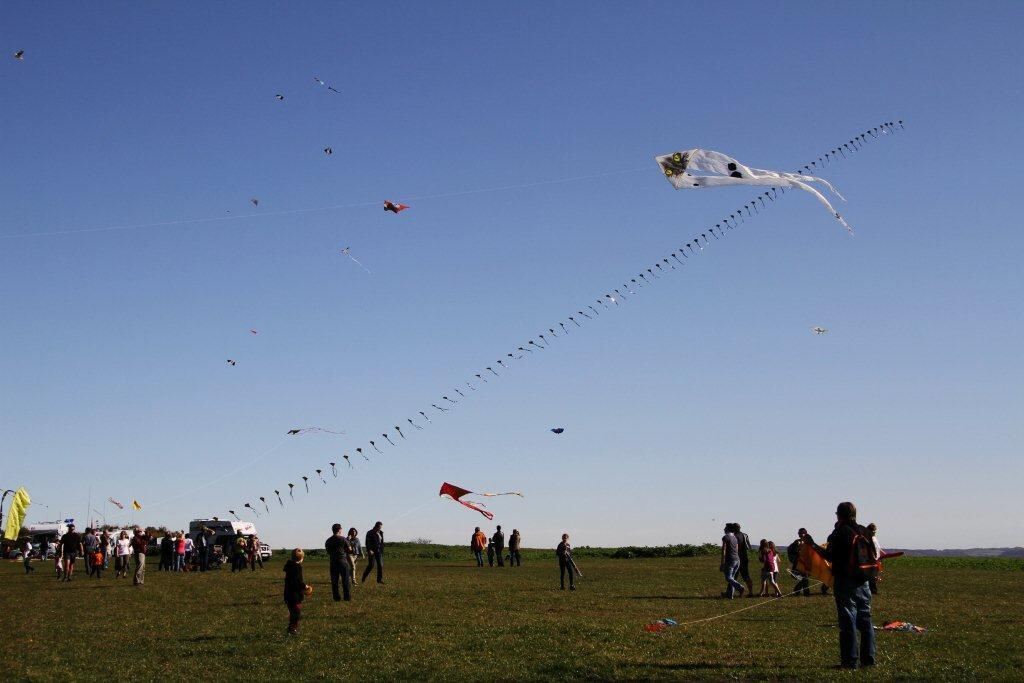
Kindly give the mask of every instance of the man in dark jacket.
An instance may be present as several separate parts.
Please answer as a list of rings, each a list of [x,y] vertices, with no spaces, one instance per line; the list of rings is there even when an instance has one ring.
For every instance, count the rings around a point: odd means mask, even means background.
[[[351,589],[352,571],[348,556],[353,551],[347,538],[342,532],[342,525],[336,522],[332,527],[332,535],[325,541],[325,546],[330,562],[330,576],[334,600],[339,601],[343,598],[339,590],[339,578],[341,582],[345,601],[351,601]]]
[[[495,532],[492,537],[492,540],[497,558],[499,568],[504,566],[504,556],[503,558],[505,543],[505,537],[500,525],[498,525]]]
[[[826,548],[816,545],[808,535],[806,539],[818,553],[831,562],[839,629],[841,668],[855,669],[859,666],[873,666],[875,662],[875,639],[871,616],[871,594],[867,577],[858,564],[856,554],[856,543],[859,535],[870,543],[866,530],[856,522],[856,508],[852,502],[842,502],[837,507],[836,513],[837,521]],[[858,647],[858,631],[861,641]]]
[[[158,568],[159,571],[172,571],[172,560],[175,551],[174,547],[174,543],[170,533],[166,533],[163,537],[160,544],[160,562]]]
[[[802,595],[806,597],[810,597],[809,578],[805,573],[797,571],[797,562],[799,557],[800,549],[808,535],[805,528],[798,529],[798,538],[791,543],[787,549],[787,555],[791,565],[791,574],[797,581],[793,593],[795,595]]]
[[[364,583],[376,565],[377,583],[383,584],[383,563],[384,541],[382,527],[382,522],[377,521],[372,529],[367,532],[365,539],[365,547],[368,557],[367,565],[362,576],[362,580]]]

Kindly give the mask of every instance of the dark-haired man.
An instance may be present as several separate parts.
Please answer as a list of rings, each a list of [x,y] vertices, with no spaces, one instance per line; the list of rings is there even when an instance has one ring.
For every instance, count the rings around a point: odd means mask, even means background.
[[[805,539],[809,537],[806,528],[800,528],[798,531],[798,538],[791,543],[787,549],[787,555],[791,565],[791,574],[797,581],[793,593],[794,596],[801,594],[806,597],[810,597],[809,578],[805,573],[798,571],[797,566],[801,547],[805,543]]]
[[[828,538],[828,545],[824,548],[815,544],[808,535],[806,539],[818,553],[831,562],[839,630],[841,668],[854,669],[858,666],[873,666],[875,662],[875,639],[871,616],[871,594],[867,576],[858,564],[857,549],[859,544],[871,543],[867,530],[856,522],[857,511],[853,502],[842,502],[837,507],[835,528]],[[858,647],[858,631],[860,638]]]
[[[342,595],[339,591],[339,578],[341,582],[345,601],[351,601],[351,589],[352,575],[351,566],[348,555],[353,551],[347,538],[342,532],[342,525],[336,522],[332,527],[332,535],[325,541],[325,546],[330,562],[330,576],[334,601],[342,601]]]
[[[383,564],[384,541],[381,521],[377,521],[372,529],[367,532],[365,539],[365,546],[368,557],[367,565],[362,576],[362,582],[365,582],[372,570],[376,567],[376,571],[377,583],[383,584]]]

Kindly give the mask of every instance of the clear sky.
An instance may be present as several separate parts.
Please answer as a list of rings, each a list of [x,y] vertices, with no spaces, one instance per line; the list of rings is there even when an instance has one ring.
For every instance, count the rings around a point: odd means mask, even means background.
[[[521,489],[527,497],[492,499],[497,524],[520,529],[527,546],[553,545],[564,529],[582,546],[715,541],[724,521],[739,520],[752,537],[788,542],[801,524],[821,536],[831,527],[835,502],[852,499],[890,547],[1024,545],[1019,505],[1024,441],[1024,240],[1019,219],[1024,6],[1017,3],[860,3],[848,6],[777,3],[122,3],[84,6],[79,3],[5,3],[0,9],[0,160],[0,486],[26,485],[37,501],[29,521],[84,515],[109,496],[145,505],[135,521],[180,526],[266,496],[275,507],[256,522],[273,546],[318,545],[334,520],[363,529],[382,518],[389,538],[464,542],[483,517],[435,496],[442,480],[481,491]],[[826,169],[849,202],[840,208],[858,233],[851,239],[810,196],[790,194],[689,265],[470,394],[463,382],[660,257],[753,196],[750,188],[674,192],[651,157],[690,146],[717,149],[761,168],[794,169],[871,126],[899,117],[908,129]],[[429,409],[433,425],[322,486],[313,471]],[[470,397],[442,416],[428,407],[457,386]],[[286,429],[317,425],[349,433],[283,438]],[[299,481],[295,503],[278,509],[272,490]],[[380,210],[383,198],[413,205],[398,217]],[[219,219],[121,230],[92,230],[190,219]],[[372,276],[337,252],[348,245]]]

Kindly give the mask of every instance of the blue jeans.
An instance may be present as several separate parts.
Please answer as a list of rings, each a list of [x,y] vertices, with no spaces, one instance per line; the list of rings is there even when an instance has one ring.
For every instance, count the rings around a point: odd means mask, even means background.
[[[481,550],[473,551],[478,567],[482,567],[484,565],[483,554]]]
[[[738,560],[726,562],[724,572],[727,583],[726,597],[732,598],[735,591],[743,592],[743,585],[736,580],[736,575],[740,565]]]
[[[840,644],[841,666],[854,668],[859,664],[863,666],[875,664],[875,637],[871,617],[871,596],[868,581],[858,582],[842,577],[836,577],[834,583],[834,591],[840,635]],[[858,647],[858,631],[861,639]]]

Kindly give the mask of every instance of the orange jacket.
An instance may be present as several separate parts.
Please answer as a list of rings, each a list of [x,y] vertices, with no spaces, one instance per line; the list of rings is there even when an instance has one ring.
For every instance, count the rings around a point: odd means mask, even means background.
[[[473,551],[481,551],[486,547],[487,543],[486,537],[483,532],[475,532],[471,540],[471,547]]]

